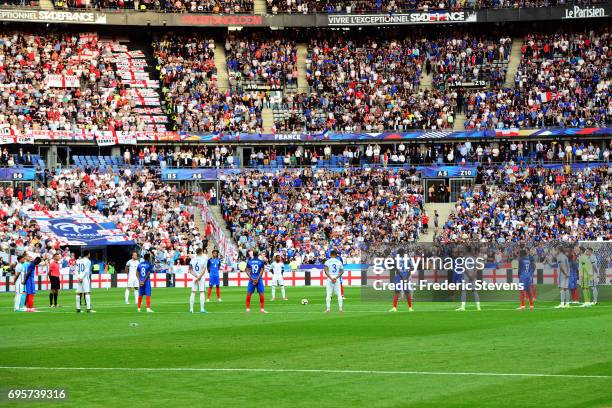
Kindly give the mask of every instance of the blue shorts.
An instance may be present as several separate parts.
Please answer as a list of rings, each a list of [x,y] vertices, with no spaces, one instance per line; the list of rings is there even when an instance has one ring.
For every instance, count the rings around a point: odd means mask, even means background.
[[[28,279],[25,284],[25,293],[29,295],[31,294],[35,294],[36,292],[35,285],[36,287],[34,279]]]
[[[209,278],[209,285],[210,287],[215,286],[220,286],[220,278],[218,274],[216,275],[210,275]]]
[[[576,273],[570,272],[568,280],[568,289],[574,289],[578,288],[578,274]]]
[[[247,289],[247,293],[251,294],[254,293],[255,289],[257,289],[257,292],[260,294],[264,293],[265,288],[264,287],[264,283],[262,279],[260,279],[257,285],[254,285],[252,281],[250,280],[249,280]]]
[[[139,296],[151,296],[151,287],[150,283],[142,286],[139,286]]]
[[[523,286],[523,290],[530,290],[531,286],[532,286],[533,280],[531,276],[529,275],[520,275],[519,278],[519,284],[520,282]]]

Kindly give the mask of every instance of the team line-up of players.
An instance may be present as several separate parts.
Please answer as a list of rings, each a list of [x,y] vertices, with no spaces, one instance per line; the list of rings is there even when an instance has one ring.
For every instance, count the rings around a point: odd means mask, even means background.
[[[218,250],[213,250],[211,257],[206,256],[201,248],[198,248],[189,265],[189,273],[192,277],[189,309],[192,314],[194,310],[196,292],[200,294],[200,313],[206,313],[205,302],[206,283],[205,274],[208,273],[208,301],[215,286],[218,301],[221,302],[220,287],[220,272],[222,265]],[[256,290],[259,296],[261,313],[266,313],[263,276],[266,271],[272,271],[272,300],[275,300],[276,288],[280,287],[282,299],[287,301],[283,276],[284,265],[279,255],[275,256],[273,262],[268,265],[260,258],[256,250],[250,259],[241,267],[249,277],[246,299],[246,313],[250,312],[251,296]],[[127,263],[125,270],[128,275],[128,282],[125,293],[125,301],[128,305],[130,289],[134,292],[135,301],[140,313],[143,297],[146,302],[146,311],[152,314],[151,303],[151,286],[150,275],[153,270],[150,253],[145,253],[141,260],[137,252],[133,252],[132,257]],[[13,283],[15,288],[14,311],[35,312],[34,304],[36,267],[43,263],[40,257],[33,258],[27,253],[18,257]],[[91,285],[92,265],[89,252],[84,252],[75,264],[76,288],[76,310],[79,314],[84,299],[87,313],[95,313],[91,306]],[[339,311],[343,311],[343,295],[341,285],[341,277],[344,272],[343,264],[335,250],[325,263],[324,270],[327,277],[326,288],[326,312],[330,312],[332,294],[337,295]],[[60,285],[59,278],[49,273],[51,288],[50,298],[51,306],[57,305],[57,295]],[[55,255],[55,265],[59,259],[59,255]]]
[[[559,267],[560,304],[556,308],[569,308],[571,303],[578,303],[579,297],[578,286],[582,289],[584,301],[582,306],[587,308],[598,303],[597,277],[598,273],[598,264],[592,248],[587,247],[576,257],[559,248],[556,257]],[[208,271],[209,281],[207,298],[210,302],[212,287],[216,288],[217,300],[221,302],[219,273],[223,265],[217,249],[213,250],[211,257],[206,256],[200,247],[189,265],[189,273],[192,277],[189,310],[193,314],[196,292],[200,295],[200,313],[206,313],[205,302],[206,282],[205,275]],[[259,256],[258,252],[254,251],[251,257],[240,269],[245,271],[249,278],[246,297],[246,313],[250,312],[251,296],[256,290],[259,296],[261,313],[266,313],[263,276],[266,271],[272,271],[272,300],[275,300],[276,288],[280,287],[283,300],[287,300],[283,276],[284,265],[279,254],[275,256],[273,262],[268,265]],[[136,304],[140,313],[143,297],[146,302],[146,311],[152,313],[151,304],[151,288],[150,275],[153,270],[150,253],[146,253],[141,261],[135,251],[124,269],[128,275],[128,282],[125,293],[125,302],[129,305],[129,291],[133,290]],[[18,257],[13,283],[15,287],[14,311],[36,311],[34,304],[36,267],[41,264],[41,257],[33,259],[28,253]],[[332,295],[336,295],[340,312],[343,311],[343,292],[341,283],[344,267],[336,250],[332,250],[329,258],[324,265],[324,272],[326,276],[326,313],[330,312]],[[85,252],[75,263],[76,282],[76,311],[81,313],[81,305],[85,300],[86,312],[95,312],[91,307],[91,283],[92,265],[89,252]],[[534,282],[535,258],[523,249],[518,262],[518,270],[520,298],[520,311],[525,309],[525,298],[529,299],[530,309],[534,309],[536,294]],[[395,291],[391,312],[396,312],[399,296],[403,292],[407,300],[409,311],[412,311],[413,272],[407,268],[398,271],[392,284],[386,285],[386,289]],[[467,271],[455,277],[455,284],[461,291],[461,306],[456,310],[464,311],[466,307],[467,292],[472,291],[477,310],[481,310],[478,292],[480,287],[473,271]],[[57,295],[59,288],[59,278],[50,273],[51,291],[50,296],[52,308],[54,299],[57,306]],[[56,265],[60,255],[55,255]],[[429,285],[425,289],[433,289]]]

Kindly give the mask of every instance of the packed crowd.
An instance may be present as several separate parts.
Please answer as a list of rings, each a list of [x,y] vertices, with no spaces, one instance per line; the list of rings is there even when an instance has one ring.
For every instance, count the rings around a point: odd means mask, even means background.
[[[456,113],[464,105],[463,92],[455,85],[482,81],[494,85],[501,85],[505,80],[512,40],[507,37],[494,39],[479,35],[457,34],[434,37],[417,35],[400,39],[384,39],[352,38],[348,35],[335,33],[310,40],[306,62],[306,77],[310,88],[309,93],[286,94],[279,105],[272,99],[272,104],[275,108],[275,131],[280,132],[302,131],[311,132],[328,130],[349,132],[390,130],[401,131],[413,129],[448,129],[453,127]],[[419,85],[423,73],[433,75],[433,89],[423,89]]]
[[[235,162],[233,150],[231,146],[218,146],[210,147],[206,146],[194,148],[177,147],[175,148],[158,148],[154,145],[137,149],[133,148],[128,148],[123,151],[123,160],[126,165],[153,166],[184,168],[233,168],[240,163]]]
[[[612,94],[611,90],[612,74],[609,63],[612,56],[612,37],[608,29],[578,33],[530,34],[526,36],[522,49],[522,58],[515,78],[516,88],[495,87],[473,93],[466,100],[466,118],[465,127],[469,129],[509,127],[544,127],[548,126],[579,127],[605,126],[612,123]]]
[[[0,190],[0,246],[4,249],[26,245],[31,246],[40,246],[35,253],[41,253],[40,248],[52,248],[59,249],[61,243],[55,240],[54,235],[42,233],[35,222],[30,222],[20,213],[25,210],[44,211],[66,210],[99,212],[106,216],[143,250],[158,249],[171,253],[174,258],[185,257],[203,244],[203,238],[194,221],[193,215],[187,203],[189,193],[176,187],[162,182],[156,174],[145,169],[141,171],[133,172],[127,169],[118,173],[76,170],[66,169],[54,174],[36,191],[29,190],[25,195],[16,196],[12,187]]]
[[[136,102],[118,75],[111,44],[100,40],[96,33],[61,33],[50,30],[43,33],[4,31],[0,33],[0,123],[16,132],[31,130],[83,130],[87,131],[116,130],[142,131],[147,129],[148,124],[133,112]]]
[[[130,10],[147,11],[181,12],[200,13],[227,14],[252,13],[254,8],[253,4],[253,0],[53,0],[55,8],[60,9],[81,8]]]
[[[227,64],[230,84],[238,86],[250,83],[280,89],[287,85],[296,85],[298,76],[297,59],[297,47],[296,42],[283,33],[285,35],[271,35],[267,38],[260,33],[248,35],[229,35],[225,44]]]
[[[452,10],[459,10],[466,9],[471,10],[483,8],[501,8],[544,7],[571,4],[587,5],[606,2],[603,0],[578,0],[569,2],[561,0],[434,0],[352,0],[330,1],[308,0],[267,0],[268,10],[274,14],[281,13],[297,13],[304,14],[317,12],[322,13],[394,13],[407,11]]]
[[[241,257],[246,258],[248,251],[256,249],[270,258],[276,253],[304,264],[322,263],[329,256],[330,249],[335,248],[346,262],[359,263],[362,250],[383,242],[397,243],[414,241],[418,237],[421,226],[422,206],[422,188],[416,176],[410,172],[404,171],[393,173],[382,170],[348,170],[336,173],[320,170],[305,169],[300,171],[248,172],[222,179],[221,200],[222,212],[229,228],[238,245]]]
[[[217,74],[214,61],[214,40],[200,37],[169,34],[154,42],[153,46],[160,71],[160,79],[166,102],[176,126],[174,130],[205,132],[241,132],[250,133],[261,131],[262,124],[261,113],[263,102],[257,92],[245,93],[232,92],[219,89],[217,82]]]
[[[455,210],[436,238],[439,242],[503,242],[526,241],[591,241],[612,239],[612,167],[607,166],[592,168],[587,167],[581,171],[571,171],[567,169],[547,169],[540,167],[529,167],[507,166],[499,169],[487,169],[486,174],[487,181],[481,185],[480,190],[465,192],[457,204]]]
[[[495,40],[481,36],[455,34],[444,38],[428,42],[423,46],[429,60],[424,67],[428,75],[431,68],[434,86],[442,88],[457,83],[466,83],[483,80],[492,85],[502,86],[506,77],[506,66],[509,60],[512,43],[511,37],[502,37]]]
[[[612,141],[603,146],[600,142],[549,142],[514,140],[506,142],[470,142],[415,144],[396,143],[374,144],[352,146],[348,145],[304,146],[280,146],[264,147],[253,150],[247,164],[252,167],[257,166],[269,166],[276,161],[278,167],[318,166],[324,161],[334,167],[371,165],[376,166],[434,165],[479,164],[484,165],[510,163],[528,163],[537,164],[598,162],[609,163],[611,159]]]

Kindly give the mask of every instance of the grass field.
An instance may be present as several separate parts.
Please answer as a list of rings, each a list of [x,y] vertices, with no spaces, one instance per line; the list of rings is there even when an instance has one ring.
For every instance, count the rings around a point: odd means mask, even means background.
[[[92,298],[97,314],[75,314],[73,291],[60,292],[61,309],[42,309],[43,313],[15,313],[11,311],[12,294],[0,295],[0,388],[5,395],[9,388],[66,388],[70,398],[53,406],[103,407],[168,407],[173,406],[248,407],[612,407],[612,304],[600,304],[590,309],[552,310],[553,302],[538,303],[535,312],[515,311],[516,303],[485,303],[482,312],[455,312],[456,303],[416,303],[414,313],[407,313],[404,304],[396,314],[388,314],[389,302],[361,302],[359,289],[348,289],[344,313],[323,314],[324,290],[320,288],[288,288],[289,302],[267,302],[268,314],[244,314],[244,289],[223,289],[223,303],[210,302],[207,315],[187,313],[188,289],[154,289],[153,307],[157,314],[135,313],[135,306],[123,305],[123,290],[96,290]],[[0,406],[37,406],[30,402],[8,402],[4,394],[0,399]],[[45,292],[36,297],[38,306],[48,303]],[[306,307],[298,303],[303,296],[311,301]],[[252,310],[258,311],[255,297]],[[50,406],[46,401],[37,405]]]

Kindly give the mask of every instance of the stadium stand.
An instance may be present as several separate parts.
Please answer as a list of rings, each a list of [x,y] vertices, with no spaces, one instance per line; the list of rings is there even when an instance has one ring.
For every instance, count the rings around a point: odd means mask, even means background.
[[[364,247],[382,242],[412,242],[417,239],[422,208],[422,187],[416,175],[402,170],[394,174],[383,170],[348,170],[341,172],[305,169],[297,171],[260,172],[254,171],[227,177],[223,182],[221,200],[223,215],[237,243],[242,259],[246,258],[249,250],[258,249],[269,257],[278,252],[287,259],[296,259],[305,264],[319,263],[326,258],[331,247],[338,248],[343,257],[358,260]]]
[[[209,132],[220,132],[224,131],[253,133],[261,130],[262,121],[261,116],[262,100],[257,92],[232,93],[228,90],[223,91],[218,88],[214,60],[214,40],[195,36],[171,36],[167,35],[153,44],[160,71],[160,76],[168,109],[175,123],[175,130]]]
[[[497,169],[488,169],[485,182],[476,191],[466,191],[456,205],[456,209],[436,239],[441,242],[502,242],[525,241],[551,241],[556,240],[569,241],[612,240],[612,225],[608,214],[612,211],[610,185],[612,178],[612,167],[587,168],[583,171],[556,170],[533,167],[504,166]]]
[[[610,83],[612,79],[609,63],[612,53],[611,44],[612,38],[608,29],[600,31],[561,32],[554,34],[529,34],[523,43],[521,61],[515,79],[515,88],[494,87],[473,93],[466,99],[466,117],[465,128],[470,129],[511,127],[522,128],[556,126],[567,127],[580,127],[603,126],[612,122]]]

